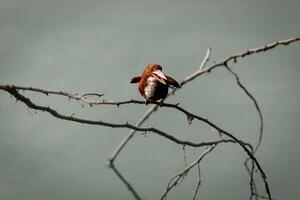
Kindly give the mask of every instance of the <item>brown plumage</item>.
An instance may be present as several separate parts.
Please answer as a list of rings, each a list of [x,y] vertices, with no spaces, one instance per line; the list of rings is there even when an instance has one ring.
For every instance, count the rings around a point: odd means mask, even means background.
[[[162,106],[163,101],[166,97],[168,93],[168,87],[175,87],[180,88],[180,84],[174,79],[171,77],[167,76],[162,73],[162,68],[160,65],[156,64],[149,64],[143,71],[141,76],[137,76],[132,78],[130,82],[131,83],[139,83],[139,87],[138,88],[141,95],[145,98],[145,102],[146,104],[150,102],[158,102],[160,99],[160,103]]]

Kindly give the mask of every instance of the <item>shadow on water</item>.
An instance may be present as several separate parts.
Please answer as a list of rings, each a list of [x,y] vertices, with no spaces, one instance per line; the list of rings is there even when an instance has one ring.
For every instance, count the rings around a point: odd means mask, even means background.
[[[109,166],[112,170],[118,177],[122,182],[128,189],[132,195],[133,195],[136,200],[142,200],[142,199],[138,194],[130,183],[130,182],[127,181],[124,177],[117,169],[114,164],[110,164]]]

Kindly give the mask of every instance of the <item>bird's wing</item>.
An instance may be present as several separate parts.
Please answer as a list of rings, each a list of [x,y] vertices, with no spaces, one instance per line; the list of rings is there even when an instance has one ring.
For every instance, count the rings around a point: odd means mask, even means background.
[[[137,77],[133,77],[130,82],[131,83],[138,83],[141,79],[141,77],[139,76],[135,76]]]
[[[172,77],[166,76],[167,80],[166,83],[167,81],[168,86],[170,86],[171,88],[175,88],[173,87],[177,88],[181,88],[180,84],[174,79]]]

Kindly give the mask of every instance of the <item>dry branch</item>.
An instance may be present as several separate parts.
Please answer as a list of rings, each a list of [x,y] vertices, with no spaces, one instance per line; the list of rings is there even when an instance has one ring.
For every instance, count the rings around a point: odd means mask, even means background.
[[[226,142],[236,143],[242,147],[242,148],[253,162],[254,162],[259,171],[262,178],[265,186],[265,190],[268,195],[269,199],[271,199],[271,195],[265,173],[264,172],[259,163],[252,153],[252,145],[248,144],[237,138],[232,134],[219,127],[207,119],[192,113],[179,106],[178,104],[162,104],[163,107],[173,108],[183,113],[187,116],[189,116],[205,123],[212,127],[220,133],[225,135],[230,139],[224,140],[225,139],[215,141],[195,143],[196,142],[186,141],[178,139],[172,135],[154,127],[141,127],[135,126],[127,122],[125,123],[113,123],[101,121],[89,120],[75,117],[72,115],[70,116],[64,115],[51,108],[47,106],[41,106],[34,103],[28,98],[20,94],[17,88],[22,88],[24,91],[24,87],[9,85],[0,85],[0,89],[9,93],[13,96],[18,100],[22,102],[28,106],[28,107],[33,109],[47,112],[53,116],[61,119],[80,123],[87,124],[104,126],[114,128],[126,128],[134,130],[140,132],[151,132],[155,133],[172,141],[178,144],[195,147],[198,147],[211,145],[215,145]],[[141,101],[133,100],[128,101],[128,103],[141,103]],[[44,92],[48,90],[35,91],[40,92],[45,93]],[[248,149],[249,146],[251,150]]]
[[[194,166],[200,163],[202,159],[216,147],[216,145],[212,145],[208,147],[207,148],[201,155],[200,153],[200,155],[196,160],[189,165],[177,175],[172,178],[171,179],[168,184],[166,189],[161,198],[161,200],[166,199],[167,195],[172,188],[176,186],[179,182],[181,180],[185,177]]]
[[[224,59],[209,66],[204,69],[205,66],[209,59],[211,50],[209,49],[208,49],[204,58],[197,70],[188,76],[183,79],[180,83],[182,87],[187,83],[193,80],[199,76],[203,74],[207,73],[214,69],[218,67],[227,65],[229,61],[234,61],[232,62],[236,63],[238,59],[257,53],[264,52],[274,48],[280,45],[288,45],[295,42],[299,41],[300,39],[299,37],[294,37],[296,38],[291,38],[283,40],[276,41],[259,47],[247,50],[243,52],[232,55],[227,58]],[[109,159],[111,163],[115,161],[116,158],[125,146],[134,135],[135,131],[133,130],[127,135],[119,145],[112,155]],[[139,126],[143,124],[150,116],[154,112],[158,109],[158,105],[154,106],[153,106],[147,110],[144,114],[138,121],[137,126]],[[178,88],[173,90],[169,93],[168,97],[172,94],[174,94],[178,89]]]
[[[17,99],[16,100],[26,104],[28,108],[41,111],[46,112],[57,118],[65,120],[79,123],[103,126],[114,128],[125,128],[130,129],[130,133],[120,144],[110,159],[112,165],[117,156],[136,132],[151,132],[163,137],[177,144],[194,147],[208,147],[196,160],[185,168],[183,172],[171,179],[165,192],[162,197],[162,199],[166,198],[168,193],[194,166],[198,165],[199,179],[193,198],[195,199],[196,196],[201,183],[199,164],[203,157],[213,150],[219,143],[231,143],[238,144],[248,156],[252,164],[251,169],[248,168],[247,161],[245,163],[250,176],[250,186],[251,194],[250,199],[258,197],[272,199],[266,175],[255,156],[254,155],[261,143],[263,131],[263,120],[261,111],[257,102],[253,95],[249,91],[241,82],[239,76],[228,65],[229,61],[237,62],[238,59],[246,57],[246,56],[270,50],[280,45],[286,45],[300,40],[299,38],[289,38],[291,39],[277,41],[257,48],[247,50],[247,51],[233,55],[223,60],[214,63],[207,67],[205,67],[209,59],[211,50],[209,48],[204,58],[197,70],[190,75],[184,78],[180,83],[182,86],[187,83],[193,80],[197,77],[218,67],[223,66],[235,77],[238,85],[247,95],[253,102],[260,117],[260,134],[258,142],[255,148],[253,149],[252,145],[241,140],[231,133],[219,127],[207,119],[188,111],[177,104],[172,104],[164,103],[162,107],[172,108],[186,115],[190,122],[195,119],[205,123],[216,130],[220,134],[227,136],[228,138],[224,139],[206,142],[197,142],[182,140],[175,137],[173,135],[154,127],[140,127],[151,115],[158,108],[158,104],[154,103],[135,125],[128,123],[112,123],[99,120],[92,120],[74,117],[74,114],[70,115],[65,115],[48,106],[42,106],[34,103],[28,98],[20,93],[19,91],[30,91],[47,95],[51,94],[63,96],[76,101],[82,104],[87,104],[91,106],[96,105],[114,105],[118,106],[126,104],[144,104],[144,101],[134,100],[115,101],[99,100],[91,100],[86,97],[90,96],[95,96],[98,98],[102,98],[103,94],[97,93],[88,93],[80,95],[58,90],[47,90],[40,88],[29,87],[9,85],[0,85],[0,90],[7,92]],[[254,170],[256,167],[264,183],[266,193],[267,197],[257,194],[256,187],[254,181]],[[175,93],[179,89],[174,89],[167,95],[169,96]]]
[[[230,139],[226,140],[219,140],[207,142],[193,142],[189,141],[181,140],[168,133],[157,128],[148,126],[149,127],[141,127],[135,126],[127,122],[123,123],[113,123],[107,122],[100,120],[91,120],[75,117],[72,115],[65,115],[60,113],[52,108],[48,106],[41,106],[34,103],[28,98],[23,95],[19,93],[15,86],[9,85],[0,85],[0,89],[9,93],[16,98],[17,101],[20,101],[25,104],[32,109],[41,111],[46,112],[57,118],[65,120],[84,124],[97,125],[114,128],[125,128],[134,130],[140,132],[153,132],[178,144],[194,147],[199,147],[216,144],[225,142],[229,142],[234,143],[234,141]],[[171,104],[166,104],[170,107],[177,108],[179,106]]]

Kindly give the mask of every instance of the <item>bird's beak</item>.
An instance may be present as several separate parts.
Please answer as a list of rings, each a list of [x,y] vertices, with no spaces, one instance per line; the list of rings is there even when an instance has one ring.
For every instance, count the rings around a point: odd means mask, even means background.
[[[153,72],[152,73],[158,80],[159,81],[164,84],[166,84],[166,82],[165,82],[167,79],[165,75],[163,74],[161,70],[156,70]]]

